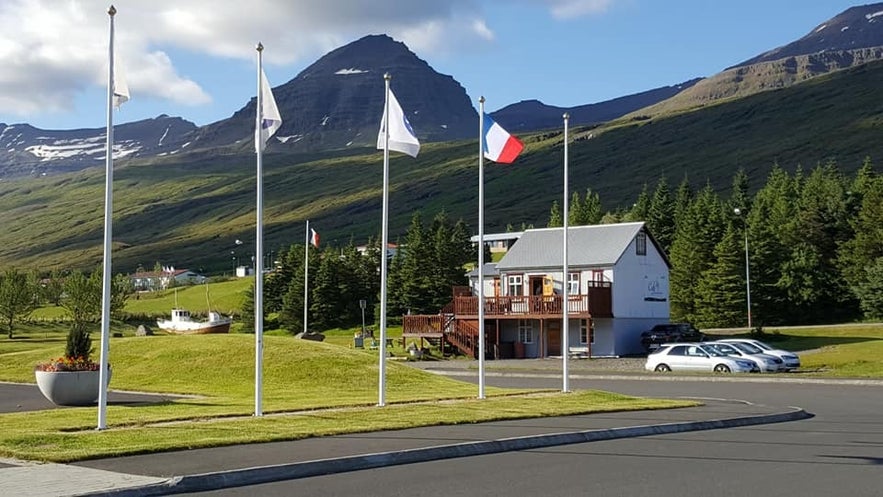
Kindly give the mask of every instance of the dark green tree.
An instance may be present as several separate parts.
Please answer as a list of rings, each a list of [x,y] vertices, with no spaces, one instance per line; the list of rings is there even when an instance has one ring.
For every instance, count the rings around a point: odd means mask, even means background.
[[[670,251],[675,233],[675,205],[672,200],[668,183],[666,177],[662,176],[659,180],[653,194],[648,210],[646,222],[651,232],[666,254]]]
[[[860,301],[860,307],[867,319],[878,320],[883,319],[883,257],[879,257],[871,264],[867,266],[867,273],[864,279],[856,286],[856,293]]]
[[[744,262],[741,239],[733,223],[728,223],[722,239],[715,247],[714,252],[715,262],[703,272],[697,282],[696,295],[696,324],[701,327],[732,327],[745,326],[747,317],[746,295],[744,279]]]
[[[11,339],[14,335],[14,329],[16,322],[26,317],[36,308],[36,302],[34,296],[37,291],[36,286],[32,283],[27,274],[12,268],[0,275],[0,317],[3,321],[7,330],[7,336]]]
[[[562,216],[561,209],[557,200],[554,200],[552,204],[550,211],[550,215],[547,227],[551,228],[563,226],[563,220]]]
[[[600,223],[604,213],[602,209],[600,198],[598,193],[591,190],[589,187],[586,191],[583,203],[583,209],[585,213],[585,224],[590,225],[595,225]]]
[[[678,225],[686,216],[689,208],[694,198],[694,193],[686,175],[679,185],[674,200],[674,215],[675,231]]]
[[[584,203],[581,201],[579,192],[574,192],[568,204],[568,221],[570,226],[579,226],[588,224]]]
[[[627,222],[632,222],[647,221],[648,217],[651,200],[648,191],[648,185],[644,183],[642,190],[638,196],[636,201],[628,212],[623,220]]]
[[[320,263],[314,279],[310,282],[310,301],[309,306],[311,314],[309,327],[315,330],[322,330],[337,327],[342,323],[341,316],[344,305],[340,298],[340,269],[337,259],[337,252],[332,249],[326,249],[319,255]]]
[[[715,263],[714,248],[722,239],[727,220],[724,216],[721,202],[708,184],[698,195],[688,210],[683,221],[678,225],[670,256],[672,267],[670,275],[671,315],[674,320],[696,321],[698,308],[696,289],[699,277]]]

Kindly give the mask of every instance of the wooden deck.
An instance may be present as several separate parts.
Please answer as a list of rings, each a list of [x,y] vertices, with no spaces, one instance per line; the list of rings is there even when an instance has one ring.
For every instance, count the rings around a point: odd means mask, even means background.
[[[562,317],[564,308],[564,297],[559,295],[553,296],[502,296],[485,298],[484,311],[486,319],[537,319]],[[610,288],[591,288],[589,294],[577,295],[571,295],[567,298],[568,304],[567,310],[569,315],[575,318],[582,317],[612,317],[611,295]],[[477,319],[478,313],[478,297],[459,296],[454,298],[453,314],[458,318]]]

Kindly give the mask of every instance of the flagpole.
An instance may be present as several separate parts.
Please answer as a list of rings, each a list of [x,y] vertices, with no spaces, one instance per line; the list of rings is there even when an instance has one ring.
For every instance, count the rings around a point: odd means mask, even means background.
[[[390,84],[392,77],[389,73],[384,73],[385,87],[384,138],[382,209],[382,233],[381,248],[382,252],[381,263],[381,290],[379,362],[379,391],[378,406],[385,406],[385,395],[386,383],[385,379],[386,355],[387,309],[387,265],[388,229],[388,208],[389,156],[390,126]]]
[[[110,305],[110,297],[112,241],[112,220],[113,148],[113,105],[114,83],[114,17],[116,13],[115,7],[111,5],[107,12],[109,16],[109,46],[108,57],[109,61],[108,74],[106,149],[106,174],[103,253],[102,290],[101,334],[101,344],[99,364],[99,378],[98,419],[97,430],[106,430],[106,423],[109,347]]]
[[[261,134],[256,132],[256,148],[257,152],[256,165],[256,250],[254,303],[255,335],[255,409],[254,416],[262,417],[262,370],[263,348],[263,268],[262,260],[263,242],[262,232],[263,228],[263,192],[262,159],[263,146]],[[259,42],[256,48],[258,65],[257,72],[256,130],[262,129],[262,74],[262,56],[263,46]]]
[[[563,113],[564,127],[564,175],[563,224],[563,271],[562,288],[563,292],[562,343],[562,392],[569,392],[569,373],[568,369],[569,355],[569,278],[568,255],[569,198],[568,149],[568,137],[569,113]]]
[[[479,204],[478,215],[478,319],[479,325],[478,348],[479,380],[479,399],[485,399],[485,316],[484,293],[484,204],[484,177],[483,173],[484,151],[484,105],[485,99],[482,95],[479,99],[479,151],[478,200]]]
[[[308,263],[309,257],[310,235],[309,220],[306,220],[305,250],[304,275],[304,299],[303,322],[303,333],[306,334],[308,330]]]

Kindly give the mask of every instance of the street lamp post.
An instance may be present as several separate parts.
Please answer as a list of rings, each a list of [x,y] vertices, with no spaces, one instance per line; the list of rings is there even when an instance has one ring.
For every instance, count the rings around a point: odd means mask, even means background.
[[[744,222],[744,235],[745,257],[745,263],[747,307],[747,318],[749,331],[752,327],[751,308],[750,277],[749,259],[747,215],[743,220]],[[734,212],[737,216],[741,216],[742,212],[740,208],[734,208]]]

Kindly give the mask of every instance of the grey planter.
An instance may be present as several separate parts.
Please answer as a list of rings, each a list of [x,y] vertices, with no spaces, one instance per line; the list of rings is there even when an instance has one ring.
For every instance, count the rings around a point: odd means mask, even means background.
[[[60,406],[86,406],[93,405],[97,402],[99,394],[100,371],[45,371],[35,370],[36,382],[42,394],[53,403]],[[108,370],[108,384],[111,376],[111,370]]]

